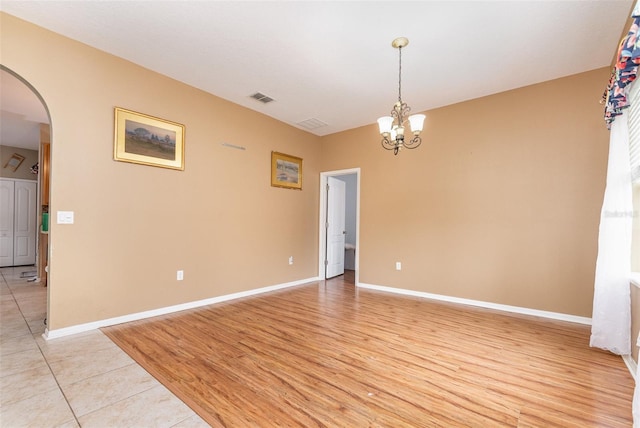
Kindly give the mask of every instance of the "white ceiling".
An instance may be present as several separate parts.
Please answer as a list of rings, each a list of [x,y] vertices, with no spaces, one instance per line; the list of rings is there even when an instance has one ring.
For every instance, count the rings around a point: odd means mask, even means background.
[[[398,36],[408,37],[411,43],[403,51],[402,98],[417,112],[609,65],[614,54],[632,5],[632,0],[564,1],[296,1],[23,1],[1,0],[0,10],[85,43],[294,126],[308,119],[315,119],[327,124],[310,131],[319,136],[373,123],[379,117],[387,114],[397,99],[398,52],[389,45]],[[276,102],[264,105],[248,96],[258,91],[273,98]],[[568,108],[567,100],[550,100],[550,108]]]

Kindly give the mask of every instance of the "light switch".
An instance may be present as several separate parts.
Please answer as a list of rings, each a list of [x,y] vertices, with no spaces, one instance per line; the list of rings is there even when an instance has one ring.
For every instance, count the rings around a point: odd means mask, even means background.
[[[74,212],[72,211],[57,211],[57,224],[73,224],[74,222]]]

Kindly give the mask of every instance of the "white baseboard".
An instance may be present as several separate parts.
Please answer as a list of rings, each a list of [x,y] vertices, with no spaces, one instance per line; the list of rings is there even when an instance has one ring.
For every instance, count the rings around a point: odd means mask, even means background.
[[[274,285],[226,295],[186,303],[132,314],[107,319],[53,330],[46,329],[43,337],[47,340],[59,338],[109,326],[138,320],[195,308],[241,298],[260,294],[300,285],[311,282],[318,281],[319,277],[314,277],[286,283]]]
[[[375,285],[363,283],[358,283],[357,287],[380,291],[423,298],[467,305],[492,309],[508,312],[535,316],[552,319],[565,321],[582,324],[591,325],[591,318],[577,316],[560,313],[537,310],[528,308],[505,305],[482,301],[460,298],[449,296],[396,288],[392,287]]]
[[[638,371],[637,370],[638,368],[636,363],[633,359],[631,355],[623,355],[622,358],[630,372],[636,383],[640,382],[640,378],[639,380],[637,376]]]

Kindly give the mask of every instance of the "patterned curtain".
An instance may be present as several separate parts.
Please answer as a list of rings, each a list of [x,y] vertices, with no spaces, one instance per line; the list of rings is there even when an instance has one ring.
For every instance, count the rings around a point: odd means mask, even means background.
[[[634,20],[630,28],[626,37],[622,40],[618,49],[617,60],[608,85],[607,89],[603,95],[603,99],[605,102],[605,121],[609,127],[618,115],[622,114],[622,111],[629,106],[627,98],[627,86],[636,79],[639,65],[640,65],[640,41],[638,38],[638,33],[640,25],[640,3],[636,3],[632,13]]]

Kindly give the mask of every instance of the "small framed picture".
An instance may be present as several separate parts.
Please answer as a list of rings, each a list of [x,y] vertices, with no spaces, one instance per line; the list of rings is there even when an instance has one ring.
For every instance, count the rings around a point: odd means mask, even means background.
[[[277,152],[272,152],[271,157],[271,186],[278,187],[301,190],[302,188],[302,158],[292,156]]]
[[[180,170],[184,170],[184,159],[185,129],[184,125],[144,114],[120,108],[115,108],[115,129],[114,160]]]

